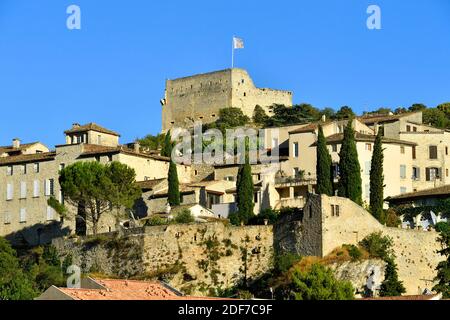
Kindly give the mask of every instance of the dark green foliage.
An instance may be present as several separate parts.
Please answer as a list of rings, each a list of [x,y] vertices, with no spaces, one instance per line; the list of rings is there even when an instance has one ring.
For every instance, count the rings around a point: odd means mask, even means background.
[[[258,215],[254,215],[249,221],[250,226],[251,225],[263,225],[265,220],[267,220],[268,225],[272,225],[276,223],[279,217],[279,211],[271,209],[272,208],[267,208],[259,213]]]
[[[389,258],[385,261],[387,262],[385,273],[385,278],[381,285],[380,292],[380,296],[384,297],[393,296],[400,296],[407,291],[406,290],[402,283],[398,278],[397,266],[393,258]]]
[[[352,126],[352,119],[350,119],[344,131],[344,135],[339,155],[340,159],[339,166],[340,172],[340,176],[338,184],[338,194],[339,196],[348,198],[356,203],[360,205],[362,204],[361,171],[356,147],[354,130]]]
[[[145,148],[149,150],[159,150],[163,146],[165,135],[163,134],[158,134],[154,136],[150,134],[141,139],[138,139],[138,141],[141,146],[141,147]]]
[[[339,119],[350,119],[355,117],[355,114],[351,108],[347,106],[342,106],[336,113],[336,118]]]
[[[370,212],[379,222],[383,224],[385,223],[385,219],[383,207],[384,201],[384,183],[383,166],[384,158],[382,146],[382,135],[380,130],[376,137],[373,152],[371,164],[370,177]]]
[[[190,211],[186,209],[177,214],[175,218],[175,222],[179,224],[186,224],[194,222],[195,220]]]
[[[116,208],[120,207],[131,208],[132,204],[139,198],[141,194],[140,189],[134,184],[135,175],[134,170],[123,164],[115,162],[105,165],[95,162],[77,162],[63,169],[60,173],[59,182],[63,193],[67,202],[76,207],[81,203],[85,203],[86,219],[92,223],[92,230],[95,236],[97,232],[98,221],[104,213],[112,213],[111,208],[111,204]]]
[[[376,232],[369,235],[359,242],[359,245],[365,249],[369,254],[373,258],[379,258],[386,261],[394,256],[392,249],[393,244],[393,240],[388,236],[383,236],[382,231]]]
[[[354,299],[354,290],[351,283],[347,281],[340,281],[336,279],[331,269],[319,264],[313,264],[310,270],[311,271],[303,272],[299,270],[295,270],[292,275],[291,292],[291,296],[296,300],[350,300]]]
[[[229,108],[220,109],[219,114],[219,118],[216,122],[216,127],[223,132],[227,129],[245,126],[251,120],[247,116],[243,114],[242,109],[238,108],[231,107]]]
[[[349,254],[352,259],[352,261],[356,261],[360,259],[363,255],[360,248],[358,246],[352,245],[343,245],[344,248],[347,249],[347,250]]]
[[[166,225],[170,223],[165,219],[159,216],[155,215],[153,216],[152,216],[145,222],[145,226],[153,226]]]
[[[65,217],[67,213],[67,208],[62,204],[53,196],[51,196],[47,201],[48,206],[49,206],[55,210],[61,217]]]
[[[291,107],[287,107],[283,105],[275,105],[271,107],[273,115],[269,118],[267,122],[267,126],[283,126],[293,124],[305,123],[319,120],[321,116],[320,111],[309,104],[299,104]]]
[[[364,115],[370,115],[374,114],[381,115],[387,115],[391,113],[391,112],[393,113],[391,109],[389,108],[384,108],[382,107],[374,111],[372,111],[364,112]]]
[[[170,157],[171,157],[172,150],[174,145],[172,141],[170,130],[165,134],[161,150],[161,156]]]
[[[446,113],[436,108],[431,108],[423,110],[423,123],[426,124],[430,124],[435,127],[440,128],[444,128],[448,127],[449,123],[449,119],[446,114]]]
[[[415,112],[422,111],[428,108],[427,107],[427,106],[423,104],[419,103],[414,103],[416,104],[411,105],[408,110],[411,112]]]
[[[386,209],[384,213],[385,221],[385,225],[388,227],[398,227],[402,223],[400,218],[396,211],[391,208],[387,210]]]
[[[269,117],[261,106],[257,105],[254,110],[253,117],[253,122],[256,124],[261,125],[265,125],[267,122],[269,118]]]
[[[442,249],[437,252],[446,259],[440,262],[439,263],[436,269],[437,271],[437,275],[435,279],[437,283],[432,289],[442,294],[445,299],[450,299],[450,225],[447,223],[440,223],[436,225],[436,229],[440,234],[438,240],[442,248]]]
[[[180,205],[181,199],[179,188],[179,183],[176,164],[172,161],[170,163],[168,174],[168,203],[172,206]]]
[[[33,283],[24,273],[20,267],[19,260],[17,257],[15,250],[13,250],[8,242],[4,239],[0,237],[0,300],[29,300],[34,298],[37,294],[36,290],[33,287]]]
[[[236,201],[238,209],[238,215],[239,225],[242,221],[246,225],[254,215],[254,187],[251,170],[251,165],[250,167],[248,156],[246,156],[246,161],[244,165],[239,168],[236,185],[236,194],[237,192]]]
[[[318,131],[317,150],[316,154],[317,160],[316,164],[317,184],[317,194],[324,194],[329,196],[333,196],[332,171],[331,167],[332,163],[331,157],[328,151],[326,139],[324,135],[322,126],[320,124]]]
[[[284,273],[288,271],[295,263],[299,262],[302,258],[300,255],[292,253],[285,253],[280,255],[276,255],[275,262],[275,272],[280,273]]]

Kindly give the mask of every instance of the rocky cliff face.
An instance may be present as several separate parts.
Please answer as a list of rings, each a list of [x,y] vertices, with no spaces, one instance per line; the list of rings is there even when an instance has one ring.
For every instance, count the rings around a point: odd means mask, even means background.
[[[373,290],[378,291],[385,276],[386,262],[378,259],[367,259],[369,260],[357,261],[353,262],[353,261],[342,262],[331,264],[330,266],[338,280],[350,281],[355,289],[357,296],[367,292],[370,287]]]

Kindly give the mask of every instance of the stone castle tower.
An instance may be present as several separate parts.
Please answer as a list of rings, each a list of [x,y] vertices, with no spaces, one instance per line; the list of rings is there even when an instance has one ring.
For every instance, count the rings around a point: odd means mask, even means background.
[[[269,107],[275,104],[282,104],[288,106],[292,106],[292,92],[288,91],[276,90],[264,88],[256,88],[248,73],[242,69],[235,68],[175,79],[166,81],[165,99],[160,100],[163,106],[162,115],[162,131],[166,132],[173,127],[191,127],[195,121],[201,121],[204,123],[211,123],[218,119],[220,109],[231,107],[236,107],[242,109],[243,113],[251,118],[256,105],[263,107],[268,115],[270,115]]]

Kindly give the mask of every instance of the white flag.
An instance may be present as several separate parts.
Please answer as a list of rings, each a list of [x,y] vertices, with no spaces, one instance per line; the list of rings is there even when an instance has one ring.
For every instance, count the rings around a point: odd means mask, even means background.
[[[244,44],[243,39],[235,37],[233,37],[233,45],[234,49],[242,49],[244,48]]]

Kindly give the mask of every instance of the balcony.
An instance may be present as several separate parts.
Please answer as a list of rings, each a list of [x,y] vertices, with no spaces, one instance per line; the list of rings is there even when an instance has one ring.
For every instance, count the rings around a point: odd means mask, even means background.
[[[302,208],[305,206],[306,202],[306,201],[305,197],[298,197],[294,198],[287,198],[278,200],[275,206],[275,209],[278,210],[282,208]]]
[[[317,181],[316,177],[314,176],[305,176],[302,175],[298,176],[279,177],[275,177],[275,184],[277,187],[286,186],[298,186],[315,185]]]

